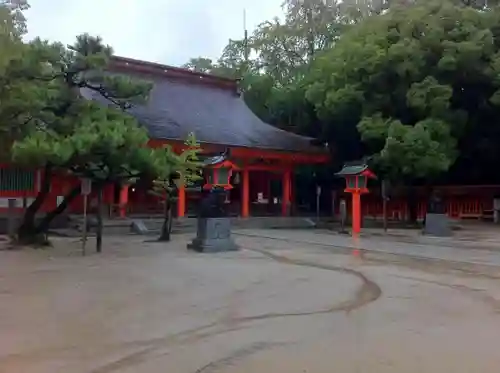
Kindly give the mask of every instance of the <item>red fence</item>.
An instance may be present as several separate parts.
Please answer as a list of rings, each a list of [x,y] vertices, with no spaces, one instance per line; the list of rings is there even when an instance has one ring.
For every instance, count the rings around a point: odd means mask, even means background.
[[[495,196],[500,196],[500,186],[494,185],[488,185],[484,186],[446,186],[437,188],[441,193],[445,206],[445,211],[450,217],[457,218],[480,218],[491,214],[493,210],[493,201]],[[378,191],[375,191],[362,197],[362,210],[363,216],[377,218],[382,218],[383,214],[383,208],[382,199]],[[387,215],[389,219],[402,220],[408,217],[409,213],[408,202],[408,198],[402,195],[390,198],[387,204]],[[423,191],[417,189],[417,215],[420,220],[425,216],[427,207],[428,197]],[[350,215],[351,204],[350,195],[344,194],[341,198],[345,198],[348,209],[348,214]],[[338,202],[337,204],[336,211],[338,214]]]
[[[448,215],[455,218],[466,217],[472,217],[477,216],[478,218],[489,211],[493,210],[493,200],[479,197],[468,197],[470,198],[465,198],[445,200],[445,210]],[[387,202],[387,216],[392,219],[401,220],[408,216],[409,210],[407,201],[403,200],[397,200]],[[363,201],[362,208],[364,216],[373,217],[383,217],[383,208],[382,201]],[[423,218],[426,212],[427,205],[427,201],[419,201],[417,204],[417,214],[418,218]]]

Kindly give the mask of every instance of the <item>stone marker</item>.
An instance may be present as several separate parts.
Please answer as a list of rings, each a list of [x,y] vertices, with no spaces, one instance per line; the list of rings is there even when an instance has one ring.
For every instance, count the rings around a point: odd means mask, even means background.
[[[432,196],[428,205],[427,212],[425,219],[424,234],[429,235],[443,237],[447,237],[452,235],[449,219],[446,213],[445,214],[444,204],[442,200],[438,194]]]
[[[132,224],[131,224],[130,228],[132,232],[141,235],[146,235],[150,232],[149,231],[145,224],[143,220],[133,220]]]
[[[424,231],[424,234],[429,235],[443,237],[447,237],[452,235],[451,226],[450,228],[449,219],[446,214],[442,214],[426,213],[426,219]]]
[[[231,238],[231,223],[230,219],[226,217],[214,218],[203,218],[199,217],[197,224],[197,236],[193,239],[192,243],[188,245],[188,248],[200,252],[213,252],[232,251],[237,250],[237,246]]]

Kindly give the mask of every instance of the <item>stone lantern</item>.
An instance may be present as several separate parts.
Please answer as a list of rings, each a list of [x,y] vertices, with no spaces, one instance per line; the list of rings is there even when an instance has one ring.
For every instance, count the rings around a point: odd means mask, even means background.
[[[237,250],[237,246],[231,238],[231,221],[227,210],[226,197],[228,190],[232,189],[230,181],[233,170],[238,170],[238,167],[229,160],[227,152],[221,155],[205,159],[204,162],[204,173],[206,177],[205,183],[202,188],[205,193],[200,203],[197,221],[197,235],[188,246],[188,248],[199,252],[216,252]]]

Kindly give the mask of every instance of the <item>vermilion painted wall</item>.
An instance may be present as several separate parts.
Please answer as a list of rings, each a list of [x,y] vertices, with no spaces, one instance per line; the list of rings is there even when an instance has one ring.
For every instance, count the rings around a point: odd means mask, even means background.
[[[329,160],[329,154],[295,154],[283,152],[257,149],[237,148],[231,148],[231,154],[238,159],[250,159],[259,158],[272,159],[278,161],[305,163],[322,163]],[[60,175],[53,175],[50,192],[40,211],[46,212],[56,208],[58,201],[58,196],[60,199],[76,185],[80,182],[77,178],[70,176],[59,174]],[[270,199],[270,181],[273,179],[282,179],[281,174],[268,171],[257,171],[251,170],[250,183],[250,200],[253,201],[257,200],[257,194],[262,192],[265,199]],[[37,172],[34,190],[26,192],[0,192],[0,213],[7,211],[8,198],[16,198],[18,209],[22,209],[22,199],[26,197],[29,205],[35,197],[42,182],[41,177],[41,173]],[[175,151],[179,152],[186,147],[182,142],[172,141],[151,140],[147,143],[151,147],[156,147],[168,144],[172,145]],[[148,196],[140,196],[132,192],[130,198],[130,203],[143,204],[157,204],[157,200]],[[103,202],[108,205],[116,203],[115,198],[114,185],[109,185],[105,187]],[[81,213],[83,210],[83,196],[78,196],[70,205],[67,211],[71,213]],[[203,144],[203,152],[223,152],[227,147],[220,145]],[[93,192],[89,197],[89,206],[92,207],[92,202],[96,196]],[[9,167],[7,164],[0,164],[0,168]]]
[[[50,191],[43,204],[40,211],[43,213],[53,210],[57,206],[58,198],[62,199],[71,189],[79,184],[80,180],[75,177],[61,174],[57,174],[52,176]],[[0,191],[0,213],[7,213],[8,199],[12,198],[16,199],[17,209],[20,212],[23,208],[23,198],[27,198],[27,205],[31,204],[36,196],[43,181],[43,176],[42,172],[35,172],[35,187],[33,190],[24,192],[6,191]],[[83,198],[81,195],[72,201],[67,211],[71,213],[79,213],[83,211]],[[103,199],[105,204],[109,204],[113,203],[114,189],[113,185],[105,186]],[[92,199],[96,198],[96,194],[92,193],[89,197],[89,206],[91,203]],[[9,167],[6,165],[0,165],[0,168]]]

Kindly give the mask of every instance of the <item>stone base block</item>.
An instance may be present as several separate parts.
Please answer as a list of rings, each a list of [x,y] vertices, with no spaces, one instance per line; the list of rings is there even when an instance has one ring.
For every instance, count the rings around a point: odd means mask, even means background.
[[[195,238],[189,245],[188,243],[188,249],[193,250],[199,252],[205,252],[210,253],[219,252],[234,251],[238,250],[238,247],[233,240],[199,240]]]
[[[448,237],[452,235],[452,231],[450,225],[448,216],[445,214],[439,214],[427,213],[426,218],[424,230],[424,234],[429,235],[443,237]]]
[[[237,245],[234,242],[231,237],[231,221],[229,217],[224,217],[220,218],[198,218],[197,225],[197,236],[187,247],[198,252],[217,252],[234,251],[238,249]]]

